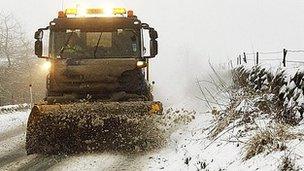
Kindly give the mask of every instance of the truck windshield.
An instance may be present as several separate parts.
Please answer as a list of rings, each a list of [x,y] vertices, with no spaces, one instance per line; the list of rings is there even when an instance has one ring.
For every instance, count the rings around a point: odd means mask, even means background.
[[[140,48],[139,44],[140,40],[138,35],[133,30],[123,29],[119,29],[111,32],[86,32],[79,30],[68,30],[64,32],[53,32],[53,46],[52,53],[58,58],[96,58],[127,57],[138,57],[140,54]]]

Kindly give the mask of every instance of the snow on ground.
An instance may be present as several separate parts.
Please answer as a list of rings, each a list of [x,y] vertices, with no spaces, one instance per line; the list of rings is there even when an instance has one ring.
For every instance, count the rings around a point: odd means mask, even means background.
[[[277,170],[282,160],[282,157],[286,155],[285,152],[273,152],[267,155],[263,153],[252,158],[246,161],[244,159],[244,144],[228,142],[231,137],[240,130],[244,129],[244,127],[236,127],[232,132],[224,134],[224,133],[216,140],[211,140],[207,138],[208,134],[213,126],[213,119],[210,113],[207,113],[205,108],[201,107],[205,104],[195,99],[188,99],[188,100],[177,105],[173,108],[188,108],[197,110],[196,118],[190,124],[181,126],[173,132],[166,147],[155,152],[139,155],[103,154],[97,155],[79,156],[71,158],[53,168],[53,170],[99,170],[101,166],[107,170],[172,170],[176,171],[191,170],[229,170],[233,171],[238,170]],[[263,125],[267,125],[270,121],[270,119],[266,117],[257,118],[256,123]],[[224,132],[234,127],[231,123]],[[297,139],[287,144],[289,146],[296,143]],[[301,166],[302,159],[297,161],[297,165]],[[299,144],[295,151],[301,150]],[[301,154],[299,151],[295,154]]]
[[[275,64],[267,62],[268,63],[262,63],[257,66],[259,66],[266,69],[268,71],[272,73],[275,73],[279,71],[285,71],[285,74],[289,76],[288,78],[294,77],[293,76],[297,73],[295,72],[301,71],[299,72],[304,72],[304,69],[303,64],[299,64],[288,65],[285,67],[282,66],[282,64]],[[253,69],[251,68],[257,65],[250,63],[246,64],[238,65],[240,67],[244,67],[248,70],[249,70]]]
[[[0,114],[0,133],[11,130],[12,129],[22,126],[26,126],[27,119],[29,114],[29,111],[25,111],[27,112],[14,112],[13,114],[11,113]]]
[[[243,127],[234,127],[233,123],[228,126],[219,136],[219,138],[212,140],[208,138],[208,134],[214,124],[212,114],[208,112],[204,106],[204,102],[194,98],[189,98],[178,104],[171,107],[178,110],[183,108],[190,111],[196,110],[195,118],[192,122],[174,128],[166,146],[155,151],[142,154],[124,154],[107,152],[103,153],[89,154],[69,156],[64,156],[57,158],[41,157],[33,155],[27,157],[24,153],[25,129],[19,135],[11,137],[3,141],[0,138],[0,161],[5,155],[15,154],[11,152],[14,149],[18,156],[13,160],[6,160],[6,163],[0,163],[0,170],[7,170],[19,168],[23,168],[23,170],[36,170],[32,168],[47,170],[91,170],[170,170],[174,171],[195,170],[229,170],[233,171],[238,170],[278,170],[278,166],[282,159],[282,156],[287,155],[281,151],[276,151],[269,154],[262,153],[244,162],[244,151],[245,145],[238,142],[228,142],[238,131],[244,129]],[[1,125],[0,137],[6,132],[26,123],[29,112],[13,112],[15,113],[0,114],[0,127]],[[287,145],[292,149],[294,149],[293,154],[298,154],[291,157],[297,158],[296,165],[303,166],[304,143],[299,140],[292,140]],[[256,122],[262,124],[268,123],[267,118],[257,118]],[[304,131],[304,123],[296,129]],[[21,151],[24,155],[18,155],[17,151]],[[227,131],[228,133],[222,134]]]
[[[4,58],[0,57],[0,66],[3,66],[7,64],[8,63],[7,59],[2,59]]]
[[[30,110],[27,110],[23,112],[16,112],[10,113],[4,112],[6,113],[0,113],[0,154],[3,154],[8,151],[12,150],[16,148],[21,148],[23,145],[25,141],[25,131],[27,119],[29,115]],[[16,105],[12,105],[10,106],[0,107],[0,109],[9,109],[17,107]]]

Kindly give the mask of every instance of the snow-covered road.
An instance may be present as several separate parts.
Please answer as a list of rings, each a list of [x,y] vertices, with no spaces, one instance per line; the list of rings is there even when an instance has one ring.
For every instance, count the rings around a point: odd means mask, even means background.
[[[167,144],[164,148],[158,149],[152,152],[136,154],[122,154],[118,152],[112,153],[108,152],[91,154],[68,156],[52,156],[26,155],[25,146],[25,140],[26,124],[29,113],[29,111],[24,112],[0,113],[0,170],[183,170],[189,167],[185,162],[187,156],[180,152],[186,145],[181,146],[180,142],[185,140],[191,133],[188,129],[191,124],[187,126],[181,125],[173,130]],[[194,107],[199,113],[203,112],[204,108],[196,107],[204,104],[195,104],[193,100],[189,100],[174,106],[175,110],[186,109],[193,110]],[[201,122],[200,125],[204,125]]]
[[[206,113],[206,109],[203,102],[196,99],[188,99],[174,106],[174,110],[170,110],[174,121],[174,115],[178,116],[187,115],[193,108],[196,112],[191,122],[186,122],[189,124],[177,124],[168,130],[168,138],[166,146],[150,152],[129,154],[116,152],[108,152],[68,156],[52,156],[26,155],[25,146],[25,141],[26,123],[29,112],[17,112],[0,114],[0,170],[16,170],[27,171],[44,170],[63,171],[70,170],[74,171],[91,170],[107,170],[105,171],[128,170],[134,171],[143,170],[168,170],[177,171],[192,170],[196,171],[203,170],[229,170],[233,171],[252,170],[278,170],[278,166],[281,162],[283,156],[285,155],[283,151],[275,151],[269,154],[260,154],[249,160],[244,161],[244,145],[237,142],[228,142],[232,135],[238,132],[242,127],[238,128],[231,125],[216,138],[212,140],[208,139],[208,135],[213,126],[214,122],[211,113]],[[298,154],[296,157],[296,165],[303,167],[303,155],[304,144],[299,140],[295,140],[288,144],[288,146],[298,146],[294,151]]]

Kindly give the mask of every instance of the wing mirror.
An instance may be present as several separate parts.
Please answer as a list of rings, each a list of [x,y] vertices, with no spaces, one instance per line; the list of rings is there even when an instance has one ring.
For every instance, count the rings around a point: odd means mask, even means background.
[[[153,39],[157,39],[158,37],[158,32],[153,28],[152,27],[149,31],[150,38]]]
[[[154,28],[150,27],[149,26],[148,24],[144,23],[142,23],[142,28],[149,31],[150,43],[150,55],[148,56],[143,57],[146,58],[154,58],[158,53],[158,40],[157,42],[158,37],[158,33]]]
[[[35,43],[35,55],[36,55],[40,58],[42,58],[43,48],[43,44],[41,40],[37,40]]]
[[[155,57],[158,53],[158,41],[154,39],[155,40],[150,40],[150,55],[151,57]]]
[[[151,58],[155,57],[158,53],[158,41],[156,40],[158,37],[158,33],[154,28],[150,28],[149,30],[150,40],[150,56]]]
[[[42,40],[43,38],[43,31],[39,29],[39,30],[35,32],[35,34],[34,38],[37,40]]]
[[[40,58],[49,58],[45,56],[43,56],[43,41],[42,43],[43,35],[43,31],[44,30],[40,29],[39,30],[35,32],[34,38],[36,39],[35,46],[35,55],[39,56],[37,57]]]

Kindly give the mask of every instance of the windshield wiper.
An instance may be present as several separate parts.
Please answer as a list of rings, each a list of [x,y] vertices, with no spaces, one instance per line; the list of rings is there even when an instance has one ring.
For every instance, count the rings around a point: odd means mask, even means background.
[[[59,55],[62,59],[62,55],[66,47],[67,47],[70,40],[74,32],[75,31],[72,31],[64,45],[63,47],[62,45]]]
[[[101,33],[98,40],[97,45],[95,47],[94,54],[94,58],[96,58],[96,52],[97,54],[99,44],[103,33],[101,31]]]

